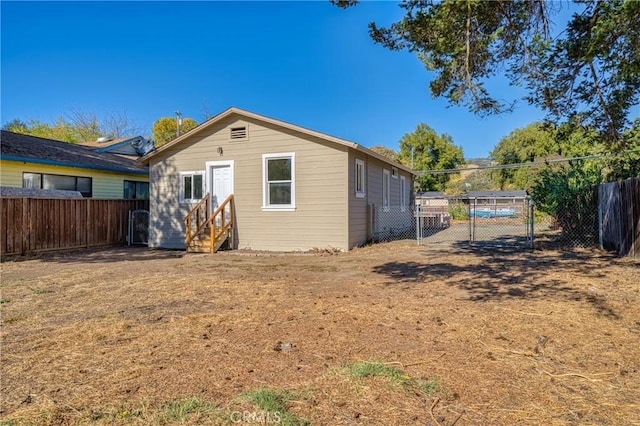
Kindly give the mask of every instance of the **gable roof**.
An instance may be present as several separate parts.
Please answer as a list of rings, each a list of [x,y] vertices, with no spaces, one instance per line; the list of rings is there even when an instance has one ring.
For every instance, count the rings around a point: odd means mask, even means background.
[[[85,147],[69,143],[1,130],[0,145],[1,158],[5,160],[90,169],[125,173],[148,174],[148,168],[138,164],[134,160],[110,153],[96,152]]]
[[[320,132],[269,117],[251,112],[235,107],[231,107],[226,110],[211,118],[192,130],[169,142],[146,155],[140,158],[138,162],[142,164],[148,164],[149,159],[161,153],[166,150],[179,144],[188,138],[234,114],[247,118],[267,123],[287,129],[298,132],[330,142],[357,150],[414,175],[418,174],[410,168],[389,159],[363,146],[353,142]]]

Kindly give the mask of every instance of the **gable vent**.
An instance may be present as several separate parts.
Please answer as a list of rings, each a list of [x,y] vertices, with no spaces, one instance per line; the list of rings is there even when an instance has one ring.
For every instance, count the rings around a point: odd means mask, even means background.
[[[230,133],[230,138],[233,139],[246,139],[247,137],[247,130],[246,126],[241,126],[243,127],[235,127],[231,128]]]

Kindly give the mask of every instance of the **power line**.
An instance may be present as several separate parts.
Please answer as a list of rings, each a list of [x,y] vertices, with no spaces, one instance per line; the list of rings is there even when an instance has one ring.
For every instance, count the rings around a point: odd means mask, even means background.
[[[445,169],[438,170],[416,171],[417,175],[436,174],[448,174],[459,173],[465,171],[493,170],[526,167],[555,163],[567,162],[577,160],[602,158],[609,157],[614,157],[634,153],[640,153],[640,150],[631,150],[618,153],[603,154],[557,159],[553,159],[540,161],[521,163],[508,164],[485,166],[481,166],[473,168]]]

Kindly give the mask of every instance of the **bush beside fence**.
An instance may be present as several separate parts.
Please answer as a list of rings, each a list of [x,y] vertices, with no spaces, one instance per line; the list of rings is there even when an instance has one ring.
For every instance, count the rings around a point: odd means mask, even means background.
[[[1,198],[0,255],[24,254],[37,252],[89,247],[126,244],[129,210],[149,209],[149,200],[88,199]]]

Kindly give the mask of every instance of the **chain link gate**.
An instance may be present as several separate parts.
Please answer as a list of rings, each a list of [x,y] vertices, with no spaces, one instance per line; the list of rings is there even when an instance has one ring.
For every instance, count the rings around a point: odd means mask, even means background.
[[[528,197],[508,204],[500,204],[489,198],[459,198],[451,199],[446,205],[430,206],[419,205],[403,207],[382,207],[372,206],[372,228],[374,241],[386,241],[404,239],[415,239],[419,244],[468,245],[472,244],[480,246],[533,248],[534,226],[534,212],[532,200]]]
[[[137,245],[148,245],[149,227],[149,211],[145,210],[133,210],[129,212],[128,234],[127,239],[128,245],[136,244]]]

